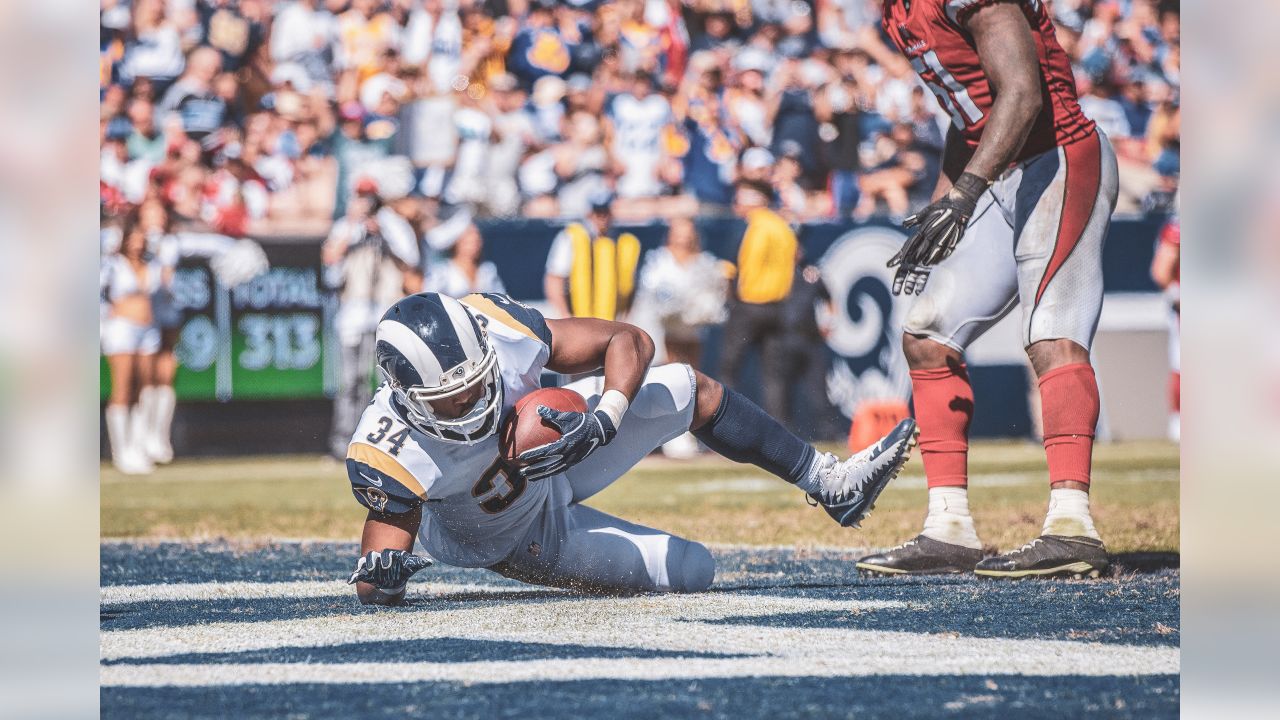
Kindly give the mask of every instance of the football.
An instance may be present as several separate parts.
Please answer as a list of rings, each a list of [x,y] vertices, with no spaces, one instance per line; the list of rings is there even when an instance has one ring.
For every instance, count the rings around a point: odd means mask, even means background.
[[[587,408],[584,398],[576,392],[562,388],[543,388],[530,393],[518,401],[505,419],[500,429],[500,445],[504,458],[510,462],[527,450],[555,441],[560,438],[560,433],[537,414],[537,406],[543,405],[556,410],[585,412]]]

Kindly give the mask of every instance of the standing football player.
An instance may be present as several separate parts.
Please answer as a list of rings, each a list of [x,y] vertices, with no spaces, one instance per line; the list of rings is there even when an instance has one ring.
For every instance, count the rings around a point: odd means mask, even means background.
[[[351,578],[364,604],[397,604],[403,597],[407,578],[431,562],[411,553],[416,538],[433,558],[458,567],[483,567],[522,581],[553,586],[620,591],[693,592],[710,586],[715,563],[705,546],[610,516],[579,503],[607,487],[658,446],[691,430],[707,446],[731,459],[756,465],[799,487],[843,526],[857,526],[908,457],[916,425],[907,419],[876,445],[843,461],[800,440],[749,400],[683,363],[649,368],[655,348],[648,335],[630,324],[587,318],[547,320],[540,313],[500,294],[473,294],[459,300],[428,292],[403,298],[388,310],[376,328],[376,357],[384,381],[360,421],[348,451],[347,468],[354,495],[368,509],[359,561]],[[561,412],[539,405],[538,414],[563,434],[557,441],[522,452],[515,468],[503,459],[497,431],[503,417],[522,397],[537,389],[543,368],[567,374],[602,371],[565,386],[584,397],[588,412]]]
[[[903,348],[910,368],[922,456],[929,489],[928,511],[922,534],[886,552],[863,558],[857,566],[866,571],[891,574],[969,572],[998,577],[1101,573],[1108,565],[1107,554],[1090,515],[1089,490],[1092,446],[1100,399],[1089,353],[1103,301],[1102,249],[1117,195],[1117,164],[1109,141],[1080,110],[1069,59],[1058,43],[1044,0],[884,0],[883,28],[952,117],[939,181],[931,204],[905,220],[915,231],[889,265],[897,268],[893,292],[917,295],[904,324]],[[963,355],[967,346],[1020,303],[1023,343],[1038,378],[1050,487],[1049,507],[1041,535],[1018,549],[984,560],[966,498],[968,435],[974,404]]]

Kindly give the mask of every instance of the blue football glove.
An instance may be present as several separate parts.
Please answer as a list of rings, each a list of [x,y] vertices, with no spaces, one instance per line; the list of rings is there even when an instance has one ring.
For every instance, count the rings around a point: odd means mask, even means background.
[[[359,559],[356,567],[347,583],[365,582],[373,585],[388,594],[394,595],[403,590],[410,576],[433,564],[430,560],[403,550],[385,549],[381,551],[370,551]]]
[[[562,434],[561,438],[553,442],[528,450],[517,457],[521,476],[528,480],[537,480],[557,474],[580,462],[597,449],[609,443],[617,435],[617,430],[609,416],[600,409],[590,413],[570,411],[558,411],[539,404],[537,411],[540,417]]]

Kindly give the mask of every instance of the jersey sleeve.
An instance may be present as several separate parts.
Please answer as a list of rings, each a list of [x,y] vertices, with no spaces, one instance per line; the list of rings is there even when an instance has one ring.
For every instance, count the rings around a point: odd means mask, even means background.
[[[497,293],[476,293],[464,297],[460,301],[494,321],[498,322],[509,328],[537,340],[550,348],[552,338],[550,330],[543,315],[538,311],[513,299],[506,295]]]
[[[419,480],[393,457],[375,446],[360,442],[353,442],[349,447],[346,461],[347,471],[353,494],[360,504],[379,513],[394,514],[404,514],[417,508],[427,499],[427,492]]]
[[[983,7],[1001,2],[1005,2],[1009,0],[942,0],[943,7],[948,18],[958,26],[963,26],[974,12]],[[1015,4],[1022,5],[1033,5],[1041,0],[1016,0]]]

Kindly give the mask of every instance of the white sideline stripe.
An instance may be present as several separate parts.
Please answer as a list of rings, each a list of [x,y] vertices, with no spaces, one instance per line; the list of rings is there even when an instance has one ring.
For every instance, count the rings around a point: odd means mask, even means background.
[[[194,601],[228,599],[305,598],[348,596],[354,598],[354,588],[343,580],[299,581],[267,583],[240,581],[217,583],[188,583],[106,586],[100,588],[100,601],[103,606],[152,601]],[[524,586],[504,586],[431,582],[426,584],[425,591],[410,592],[410,597],[421,594],[432,596],[457,593],[516,593],[543,594],[557,590]]]
[[[676,652],[686,657],[665,658],[555,659],[515,662],[499,660],[467,663],[402,663],[398,662],[223,664],[126,664],[102,666],[102,685],[212,685],[315,682],[348,683],[432,681],[482,682],[553,681],[606,678],[644,680],[707,677],[798,676],[843,676],[897,674],[1147,675],[1179,673],[1180,651],[1175,647],[1140,647],[1075,641],[965,637],[954,635],[823,627],[783,627],[708,622],[728,618],[828,612],[862,613],[910,606],[901,601],[841,600],[708,593],[696,595],[619,598],[569,598],[541,603],[535,608],[520,602],[475,603],[444,600],[409,613],[372,612],[286,620],[105,631],[100,635],[102,660],[141,660],[193,653],[232,653],[288,647],[323,648],[358,642],[373,648],[381,641],[429,641],[441,638]],[[697,657],[710,652],[744,656],[733,658]]]
[[[856,655],[796,658],[764,655],[746,658],[591,658],[453,663],[296,663],[103,666],[100,677],[101,685],[127,687],[261,685],[308,683],[360,684],[415,682],[449,682],[487,684],[535,681],[560,682],[587,680],[653,680],[762,677],[843,677],[889,675],[969,675],[1014,674],[1035,676],[1176,674],[1179,670],[1176,656],[1146,662],[1134,657],[1136,648],[1114,647],[1084,654],[1062,653],[1048,643],[1002,643],[1010,647],[996,649],[972,648],[972,640],[940,640],[930,636],[910,636],[883,643],[867,643]],[[1027,657],[1044,651],[1045,657]]]
[[[190,653],[224,653],[287,647],[323,647],[356,641],[367,642],[444,638],[458,638],[633,648],[729,652],[757,654],[763,646],[748,638],[738,646],[703,635],[693,638],[685,633],[700,620],[836,611],[855,612],[908,607],[903,601],[837,600],[711,594],[575,598],[539,603],[536,610],[520,602],[485,603],[441,601],[436,608],[427,605],[413,614],[372,611],[319,617],[243,623],[223,622],[184,626],[102,631],[100,638],[102,659],[162,657]],[[713,633],[731,634],[732,625],[706,625]],[[776,629],[752,626],[751,633]]]

